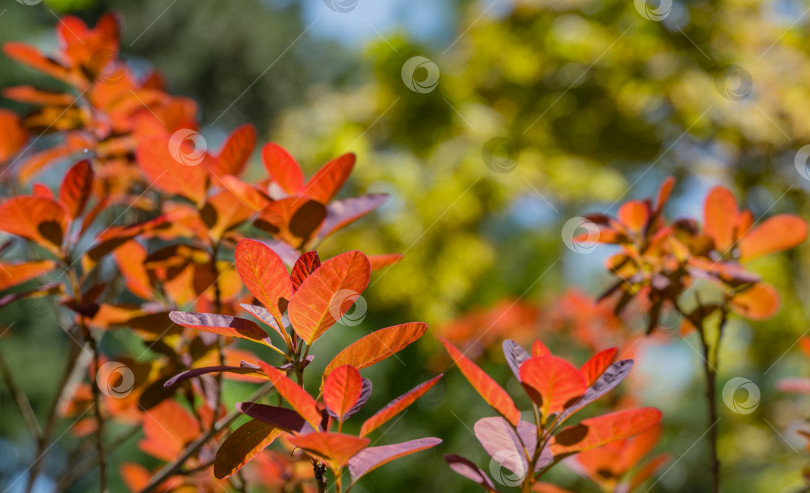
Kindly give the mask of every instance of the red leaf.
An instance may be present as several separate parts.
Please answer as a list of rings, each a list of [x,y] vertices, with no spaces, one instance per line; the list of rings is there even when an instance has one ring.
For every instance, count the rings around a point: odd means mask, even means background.
[[[290,276],[294,292],[296,291],[307,277],[318,268],[322,264],[316,251],[311,251],[305,253],[298,258],[293,268]]]
[[[347,364],[359,369],[368,367],[387,358],[403,349],[421,337],[428,328],[427,324],[419,322],[413,322],[380,329],[365,336],[344,349],[334,357],[326,367],[323,373],[325,377],[337,367],[342,365]]]
[[[279,327],[283,327],[282,317],[288,302],[292,296],[292,285],[285,266],[280,257],[269,247],[255,240],[243,239],[238,243],[235,254],[236,267],[240,277],[247,288],[274,317]]]
[[[354,165],[355,156],[352,152],[338,157],[326,164],[316,172],[316,174],[309,180],[303,193],[310,198],[326,205],[337,193],[343,185],[350,174]]]
[[[471,480],[477,483],[489,492],[496,492],[497,490],[492,481],[487,474],[472,462],[458,455],[445,455],[444,458],[454,472]]]
[[[592,383],[583,396],[567,406],[565,410],[560,417],[558,422],[560,423],[575,412],[585,406],[589,404],[610,391],[620,384],[627,376],[631,370],[633,365],[633,360],[627,359],[612,364]]]
[[[531,356],[535,357],[542,356],[551,355],[550,351],[539,339],[534,341],[532,345],[532,349]]]
[[[404,254],[381,254],[377,255],[372,255],[368,256],[371,266],[371,272],[376,271],[386,267],[397,263],[404,258]]]
[[[741,236],[739,243],[741,261],[747,261],[768,254],[793,248],[803,243],[807,238],[808,228],[805,220],[797,216],[786,214],[781,214],[767,219]]]
[[[268,345],[265,340],[268,335],[262,328],[252,321],[231,316],[203,313],[184,312],[172,311],[168,317],[175,323],[182,326],[214,333],[231,337],[246,339]]]
[[[416,440],[395,444],[367,448],[360,451],[348,461],[349,469],[353,484],[365,475],[377,468],[399,458],[424,450],[431,448],[441,443],[442,440],[435,438],[422,438]]]
[[[203,162],[207,157],[202,151],[189,143],[191,138],[198,134],[190,129],[181,129],[171,136],[174,140],[170,140],[163,136],[145,137],[138,142],[136,157],[138,164],[151,185],[169,194],[180,195],[189,199],[196,203],[201,203],[205,198],[209,178],[209,174]],[[190,136],[184,140],[175,143],[176,137],[186,135]]]
[[[508,393],[502,388],[488,375],[476,365],[462,354],[457,348],[444,339],[441,339],[444,345],[456,364],[469,382],[491,407],[504,417],[511,423],[516,426],[520,420],[520,413]]]
[[[569,401],[584,394],[587,388],[585,380],[578,369],[563,359],[552,355],[533,357],[522,364],[520,368],[520,380],[532,399],[542,410],[544,416],[561,411]]]
[[[92,190],[94,175],[93,169],[88,160],[84,160],[77,163],[69,169],[59,189],[59,201],[64,207],[70,216],[75,219],[81,215],[91,194]]]
[[[442,378],[443,374],[441,374],[421,384],[420,384],[392,401],[363,423],[359,436],[366,436],[401,412],[408,407],[420,397],[426,393]]]
[[[0,135],[2,135],[2,139],[0,139],[0,165],[7,163],[14,156],[21,150],[28,140],[28,133],[21,127],[18,115],[10,110],[4,109],[0,109]],[[8,97],[5,90],[3,94]]]
[[[615,360],[618,350],[616,347],[601,351],[588,360],[580,369],[580,371],[585,379],[586,385],[589,386],[593,384]]]
[[[281,435],[282,431],[272,426],[254,419],[242,425],[229,436],[220,446],[216,453],[214,464],[214,476],[218,479],[227,478],[238,471],[257,455],[274,441],[277,437]]]
[[[298,164],[295,160],[289,153],[276,143],[271,142],[264,145],[262,152],[262,159],[268,173],[274,182],[285,192],[289,195],[296,195],[300,192],[304,185],[304,176]]]
[[[325,432],[317,432],[308,434],[295,436],[289,439],[290,443],[302,449],[327,463],[334,472],[346,465],[350,459],[369,444],[370,440],[345,434]]]
[[[370,273],[370,265],[366,256],[358,251],[350,251],[329,259],[318,269],[305,279],[293,296],[288,308],[290,321],[297,334],[309,345],[315,341],[350,309],[356,299],[368,285]]]
[[[68,70],[56,61],[50,58],[45,56],[33,47],[24,43],[16,42],[7,42],[3,44],[3,52],[10,58],[53,77],[62,80],[71,84],[72,79]]]
[[[146,453],[162,460],[170,461],[180,454],[187,444],[197,438],[200,433],[199,423],[186,409],[174,400],[165,400],[143,415],[143,429],[145,437],[138,444],[140,449]]]
[[[29,157],[23,162],[19,166],[17,170],[17,179],[22,183],[28,183],[36,173],[48,165],[66,156],[70,155],[73,151],[67,146],[56,146],[34,154]]]
[[[648,206],[644,202],[632,200],[623,204],[619,209],[617,217],[622,224],[634,232],[639,234],[644,229],[650,217],[650,211]]]
[[[0,291],[4,290],[25,282],[52,271],[57,267],[56,262],[49,260],[41,260],[43,261],[21,262],[17,261],[9,262],[0,262]]]
[[[256,132],[253,126],[248,123],[237,128],[234,132],[229,135],[217,157],[212,161],[211,170],[216,176],[232,175],[237,176],[241,173],[252,153],[256,142]]]
[[[68,226],[68,218],[62,206],[56,202],[46,198],[30,196],[16,196],[0,204],[0,230],[29,239],[47,248],[52,252],[59,255],[63,238]]]
[[[303,417],[315,430],[319,429],[322,420],[322,416],[317,407],[316,401],[301,387],[296,384],[280,371],[276,370],[261,362],[260,365],[272,382],[277,391],[291,407]]]
[[[655,408],[642,408],[617,412],[583,420],[580,424],[563,429],[555,436],[552,445],[552,450],[556,456],[565,453],[578,452],[595,448],[611,442],[631,437],[659,423],[662,417],[662,412]]]
[[[339,421],[343,420],[345,416],[357,402],[360,397],[362,388],[362,379],[358,370],[350,365],[343,365],[338,367],[325,378],[323,389],[323,400],[329,411],[336,416]]]

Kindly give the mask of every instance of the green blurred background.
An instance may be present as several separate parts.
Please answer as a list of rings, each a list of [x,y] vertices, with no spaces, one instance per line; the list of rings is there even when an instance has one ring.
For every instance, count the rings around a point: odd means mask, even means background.
[[[315,363],[322,365],[344,344],[376,328],[421,319],[436,328],[475,307],[492,305],[504,297],[551,299],[572,285],[596,295],[610,282],[602,268],[608,247],[584,255],[567,250],[560,233],[564,222],[589,211],[614,211],[621,201],[652,195],[663,178],[672,173],[679,179],[669,215],[701,217],[702,200],[710,186],[726,183],[756,216],[790,211],[807,217],[810,172],[793,158],[810,140],[810,46],[807,42],[810,2],[733,0],[680,2],[648,5],[627,0],[498,0],[492,1],[360,0],[347,13],[334,12],[322,0],[162,1],[45,0],[34,6],[8,0],[0,6],[0,41],[21,40],[48,48],[58,16],[70,11],[93,23],[101,13],[117,9],[125,20],[121,52],[135,67],[161,70],[172,93],[190,96],[200,102],[203,133],[212,148],[235,126],[251,121],[263,137],[286,146],[310,174],[327,159],[349,150],[358,153],[358,164],[345,193],[388,192],[392,197],[378,212],[321,245],[323,255],[358,248],[368,253],[405,252],[404,262],[375,275],[365,296],[369,308],[362,325],[333,329],[323,341]],[[776,318],[760,324],[733,319],[721,358],[720,384],[737,375],[753,380],[762,392],[756,412],[739,416],[721,405],[720,448],[726,492],[794,492],[802,486],[800,470],[810,459],[794,430],[810,412],[809,399],[781,394],[774,387],[780,377],[810,373],[793,344],[808,328],[807,296],[810,271],[806,247],[759,261],[752,268],[781,290],[784,306]],[[474,484],[450,472],[440,456],[460,452],[485,467],[489,462],[470,430],[475,420],[492,413],[455,369],[383,436],[384,444],[430,435],[444,438],[443,445],[372,472],[354,491],[478,491]],[[707,447],[699,438],[705,429],[698,358],[686,340],[660,337],[642,346],[636,388],[643,403],[662,408],[666,433],[660,447],[674,456],[651,491],[708,491]],[[0,343],[38,412],[46,409],[69,343],[48,301],[32,300],[2,309],[3,325],[13,324],[13,335]],[[439,343],[431,332],[417,347],[366,372],[376,385],[367,413],[432,375]],[[6,388],[0,394],[0,485],[5,491],[31,460],[32,446]],[[38,491],[51,491],[77,441],[67,432],[51,451]],[[0,56],[0,86],[50,82]],[[419,92],[409,89],[401,71],[405,62],[416,55],[431,60],[413,74],[417,83],[438,69],[438,83]],[[102,346],[111,356],[134,350],[139,342],[124,332],[106,333]],[[137,438],[111,455],[112,471],[125,460],[157,465],[136,448]],[[598,491],[562,466],[550,477],[573,491]],[[483,365],[502,383],[508,371],[496,355]],[[554,351],[581,363],[588,355],[560,343]],[[227,389],[233,402],[251,392],[250,386],[233,384]],[[70,491],[95,491],[93,473]],[[251,176],[264,173],[255,159]],[[0,106],[24,109],[2,100]]]

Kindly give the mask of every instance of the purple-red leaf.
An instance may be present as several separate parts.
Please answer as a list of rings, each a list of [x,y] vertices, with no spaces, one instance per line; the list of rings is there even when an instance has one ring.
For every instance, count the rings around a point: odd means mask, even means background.
[[[472,462],[467,459],[457,455],[445,455],[444,458],[454,472],[467,478],[477,483],[489,492],[495,492],[497,491],[492,481],[487,474]]]
[[[366,436],[383,424],[388,421],[401,412],[429,390],[442,378],[443,374],[441,374],[415,387],[392,401],[374,415],[364,422],[361,428],[360,436]]]
[[[348,463],[350,473],[353,483],[371,471],[398,458],[431,448],[441,443],[441,439],[429,437],[396,444],[367,448],[362,450],[350,459]]]
[[[306,425],[306,420],[295,411],[291,409],[249,402],[239,402],[235,405],[239,411],[253,418],[291,433],[298,433],[302,431]]]

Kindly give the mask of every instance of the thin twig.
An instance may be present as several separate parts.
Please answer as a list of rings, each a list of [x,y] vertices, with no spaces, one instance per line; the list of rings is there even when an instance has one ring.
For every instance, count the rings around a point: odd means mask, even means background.
[[[0,352],[0,371],[2,371],[4,381],[9,391],[13,397],[19,409],[30,432],[35,440],[39,440],[42,435],[42,431],[40,427],[35,414],[25,393],[21,391],[14,381],[11,370]]]
[[[98,465],[99,461],[99,456],[92,456],[70,468],[69,472],[58,481],[57,488],[58,491],[64,491],[76,481],[86,474]],[[143,428],[139,425],[131,427],[132,428],[105,446],[105,450],[108,455],[131,438],[138,434]]]

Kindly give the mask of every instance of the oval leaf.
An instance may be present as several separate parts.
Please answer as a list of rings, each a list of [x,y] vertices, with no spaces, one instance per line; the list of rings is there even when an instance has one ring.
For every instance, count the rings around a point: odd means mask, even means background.
[[[257,455],[274,441],[277,437],[281,435],[282,431],[261,421],[253,419],[238,428],[223,442],[217,451],[214,463],[214,476],[218,479],[227,478],[238,471]]]
[[[366,436],[404,410],[433,387],[444,374],[441,374],[421,384],[420,384],[392,401],[362,424],[360,436]]]
[[[367,448],[360,451],[348,461],[349,470],[352,480],[352,484],[363,476],[377,468],[394,460],[417,452],[431,448],[443,442],[441,439],[429,437],[396,444]]]
[[[358,369],[363,369],[387,358],[403,349],[421,337],[428,328],[427,324],[419,322],[413,322],[380,329],[365,336],[344,349],[333,358],[324,370],[324,376],[326,376],[337,367],[346,364],[350,365]]]

